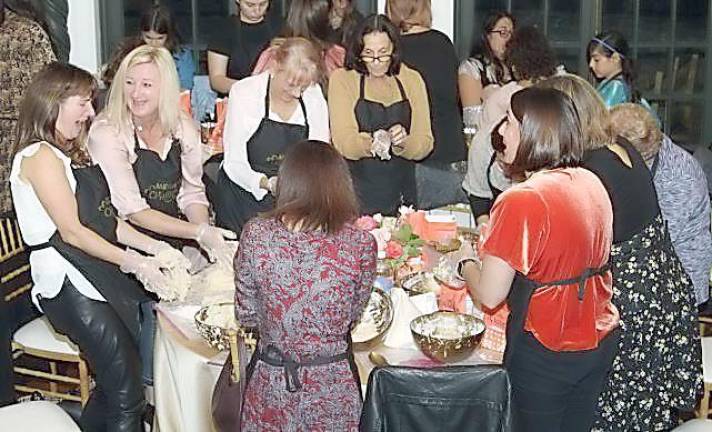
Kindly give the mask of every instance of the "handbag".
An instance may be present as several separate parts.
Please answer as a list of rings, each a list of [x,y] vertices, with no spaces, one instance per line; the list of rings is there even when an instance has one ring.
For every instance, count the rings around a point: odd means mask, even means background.
[[[230,339],[230,352],[224,364],[213,391],[211,405],[211,413],[215,430],[219,432],[239,432],[241,428],[240,424],[243,395],[247,379],[246,367],[249,356],[243,337],[239,334],[231,334]],[[232,362],[234,357],[236,361]]]

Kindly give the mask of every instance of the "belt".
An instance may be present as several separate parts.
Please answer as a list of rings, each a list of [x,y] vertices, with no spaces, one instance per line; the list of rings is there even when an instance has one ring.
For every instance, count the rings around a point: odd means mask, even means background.
[[[610,264],[605,264],[604,266],[596,268],[587,268],[578,276],[572,278],[543,283],[536,283],[537,288],[544,286],[561,286],[565,285],[578,284],[578,298],[581,302],[584,297],[586,280],[593,276],[600,275],[610,270]]]
[[[284,368],[284,372],[287,391],[292,392],[299,391],[302,387],[298,374],[299,368],[304,367],[324,365],[348,359],[349,353],[345,352],[339,354],[328,356],[318,356],[305,359],[298,361],[293,357],[284,353],[280,349],[275,346],[270,344],[263,349],[258,349],[256,353],[257,359],[271,366]]]
[[[28,245],[27,248],[30,252],[38,251],[52,247],[50,243],[49,242],[46,242],[35,245]]]

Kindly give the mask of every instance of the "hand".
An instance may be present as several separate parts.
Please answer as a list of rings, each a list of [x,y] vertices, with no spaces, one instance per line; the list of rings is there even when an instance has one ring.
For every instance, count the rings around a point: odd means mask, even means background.
[[[208,254],[212,262],[216,261],[222,264],[231,265],[232,259],[232,250],[225,240],[236,240],[237,237],[235,233],[231,231],[211,226],[205,223],[199,225],[195,239],[199,244]]]
[[[147,251],[158,261],[162,268],[173,269],[178,269],[188,271],[191,267],[191,263],[189,259],[179,251],[166,242],[159,241]]]
[[[471,243],[468,241],[463,241],[460,248],[456,251],[450,254],[449,258],[453,264],[455,269],[456,269],[456,273],[461,280],[463,279],[462,270],[464,263],[471,261],[479,264],[480,262],[479,258]]]
[[[161,263],[155,258],[142,255],[131,249],[127,249],[122,262],[120,266],[120,270],[125,273],[132,273],[144,286],[146,290],[156,293],[160,298],[169,300],[173,298],[174,294],[170,287],[169,279],[161,270]]]
[[[277,176],[273,176],[268,179],[267,183],[267,187],[266,189],[274,196],[276,196],[277,189],[278,177]]]
[[[382,160],[389,160],[391,157],[390,153],[391,143],[391,137],[389,132],[384,130],[378,130],[373,133],[373,139],[371,147],[371,153],[374,157],[378,157]]]
[[[189,273],[194,274],[200,271],[205,268],[209,264],[208,260],[198,248],[191,246],[184,246],[182,250],[183,255],[187,258],[190,263]]]
[[[389,132],[393,146],[396,147],[402,148],[408,135],[407,132],[403,126],[399,124],[396,124],[389,129]]]

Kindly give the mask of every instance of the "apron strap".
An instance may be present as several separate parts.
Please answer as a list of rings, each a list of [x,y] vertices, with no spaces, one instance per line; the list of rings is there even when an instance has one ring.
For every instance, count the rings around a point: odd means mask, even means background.
[[[659,150],[654,159],[650,170],[652,174],[653,178],[654,177],[657,171],[659,164],[659,158],[660,154]]]
[[[27,245],[27,249],[31,252],[33,252],[45,249],[52,247],[51,246],[49,242],[45,242],[35,245]]]
[[[610,263],[597,268],[586,268],[579,276],[545,283],[535,283],[536,287],[539,288],[543,286],[561,286],[565,285],[578,284],[578,298],[581,302],[584,297],[586,280],[594,276],[600,275],[610,270]]]
[[[488,165],[486,172],[488,186],[492,195],[492,202],[494,202],[497,198],[501,192],[499,189],[495,188],[491,180],[491,174],[492,168],[496,160],[496,152],[493,152]]]
[[[277,347],[269,343],[264,350],[260,349],[256,350],[255,355],[257,359],[275,367],[283,367],[287,391],[292,393],[301,390],[302,386],[298,376],[299,369],[304,366],[316,366],[329,364],[348,359],[350,354],[347,352],[329,356],[318,356],[308,359],[296,360],[293,356],[285,354]]]
[[[264,114],[263,118],[268,119],[269,117],[270,103],[270,99],[269,95],[271,83],[271,75],[269,75],[266,90],[264,102],[265,108]]]
[[[394,77],[396,81],[397,86],[398,86],[402,101],[408,101],[408,99],[407,97],[403,86],[402,83],[398,77],[394,75]]]

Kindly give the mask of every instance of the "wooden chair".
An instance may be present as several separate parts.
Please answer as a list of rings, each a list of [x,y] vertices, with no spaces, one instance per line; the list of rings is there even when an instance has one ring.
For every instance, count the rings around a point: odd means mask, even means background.
[[[38,392],[45,396],[80,402],[83,407],[87,403],[90,392],[90,377],[86,362],[82,359],[78,348],[64,336],[56,333],[44,315],[30,322],[15,332],[12,343],[13,358],[15,362],[13,369],[16,374],[31,378],[29,383],[15,384],[16,391],[23,393],[31,393]],[[65,375],[59,373],[58,363],[66,363],[75,364],[78,370],[78,377]],[[35,361],[31,362],[23,362],[28,364],[42,363],[46,365],[45,369],[34,369],[26,364],[19,365],[19,359],[26,356],[32,357]],[[67,387],[79,391],[79,396],[64,388]],[[43,382],[44,386],[36,385],[35,381]]]

